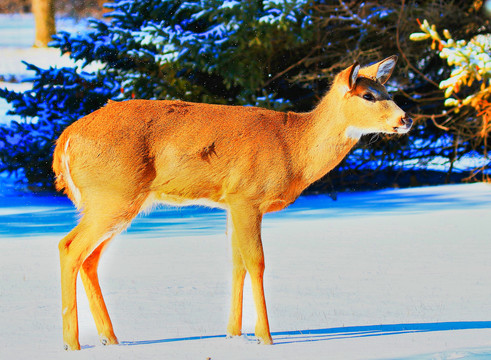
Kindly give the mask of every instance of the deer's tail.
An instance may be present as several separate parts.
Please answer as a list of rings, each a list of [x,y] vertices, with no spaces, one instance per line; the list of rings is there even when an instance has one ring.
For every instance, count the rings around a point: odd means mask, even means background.
[[[70,139],[68,134],[65,130],[57,141],[53,156],[53,170],[56,176],[55,182],[55,186],[58,191],[63,191],[72,201],[79,210],[81,206],[81,194],[74,182],[70,170]]]

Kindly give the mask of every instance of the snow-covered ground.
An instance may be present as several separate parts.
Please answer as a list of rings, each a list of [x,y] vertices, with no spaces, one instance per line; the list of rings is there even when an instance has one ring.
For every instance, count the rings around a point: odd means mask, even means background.
[[[100,345],[83,289],[79,288],[80,339],[84,349],[76,354],[62,351],[60,293],[57,242],[76,222],[76,213],[67,199],[29,195],[0,195],[0,359],[156,359],[480,359],[491,358],[491,233],[488,222],[491,217],[491,185],[474,184],[341,194],[336,202],[325,196],[302,197],[288,210],[266,216],[263,227],[263,239],[267,265],[265,283],[270,321],[275,346],[258,346],[253,338],[255,316],[250,287],[246,283],[244,311],[244,331],[249,334],[241,338],[224,339],[230,299],[231,273],[230,247],[225,236],[225,215],[222,211],[203,208],[160,208],[148,215],[138,217],[127,232],[116,238],[102,259],[100,273],[102,286],[120,345],[107,347]]]

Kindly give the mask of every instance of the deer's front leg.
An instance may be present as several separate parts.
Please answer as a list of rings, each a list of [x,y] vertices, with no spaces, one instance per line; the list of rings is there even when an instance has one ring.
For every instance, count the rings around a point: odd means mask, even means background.
[[[257,315],[257,319],[255,331],[256,337],[264,344],[272,344],[272,339],[270,333],[263,285],[264,263],[264,257],[261,239],[261,227],[262,215],[257,208],[244,204],[232,206],[229,213],[231,220],[232,240],[232,244],[234,260],[233,281],[232,307],[228,331],[230,335],[240,334],[240,330],[242,314],[242,292],[245,273],[244,268],[249,272]]]
[[[230,316],[227,331],[227,336],[241,336],[242,320],[243,298],[243,289],[246,270],[244,265],[242,259],[238,253],[238,249],[234,249],[233,260],[232,285],[232,296]]]

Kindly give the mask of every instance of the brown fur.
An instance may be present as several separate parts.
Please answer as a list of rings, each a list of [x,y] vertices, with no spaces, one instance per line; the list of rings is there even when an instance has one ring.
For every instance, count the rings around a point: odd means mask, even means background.
[[[272,343],[267,316],[263,287],[264,260],[260,231],[262,214],[283,209],[294,201],[308,185],[319,179],[339,163],[356,143],[360,135],[368,131],[391,133],[408,130],[405,114],[389,99],[369,103],[361,97],[369,86],[386,91],[376,77],[380,64],[396,64],[393,57],[359,72],[366,78],[357,81],[358,64],[352,66],[337,75],[330,91],[313,111],[308,113],[282,113],[255,107],[228,106],[172,101],[133,100],[122,102],[111,102],[68,127],[59,138],[54,154],[53,168],[57,176],[56,187],[67,194],[83,212],[82,220],[59,244],[62,275],[62,296],[64,341],[68,349],[79,349],[75,291],[77,274],[80,270],[100,336],[106,344],[117,343],[97,280],[97,266],[100,255],[110,240],[127,226],[136,215],[155,201],[181,204],[205,202],[228,210],[228,231],[232,241],[234,269],[233,275],[232,307],[228,329],[228,335],[241,335],[242,290],[245,273],[250,272],[258,319],[255,333],[263,343]],[[383,82],[390,76],[385,70]]]

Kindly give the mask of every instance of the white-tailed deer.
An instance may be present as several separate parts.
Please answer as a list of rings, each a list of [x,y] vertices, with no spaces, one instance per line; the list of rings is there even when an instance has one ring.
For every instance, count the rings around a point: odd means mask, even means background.
[[[262,214],[283,209],[293,202],[303,190],[336,166],[364,134],[373,133],[403,134],[409,131],[412,122],[391,99],[383,85],[392,73],[397,57],[393,56],[363,69],[356,63],[338,74],[329,91],[314,110],[308,113],[284,113],[253,107],[226,106],[173,101],[136,100],[113,102],[70,125],[58,139],[53,162],[57,189],[63,190],[83,214],[79,223],[59,244],[61,268],[63,334],[66,349],[79,350],[76,286],[77,275],[80,271],[97,329],[104,344],[118,344],[100,289],[97,272],[100,256],[112,238],[126,228],[137,214],[155,202],[182,205],[200,204],[226,209],[228,219],[227,232],[231,239],[233,261],[231,309],[227,332],[231,336],[241,335],[243,288],[245,274],[249,271],[257,314],[255,333],[263,344],[272,344],[268,321],[263,285],[264,261],[261,237]]]

